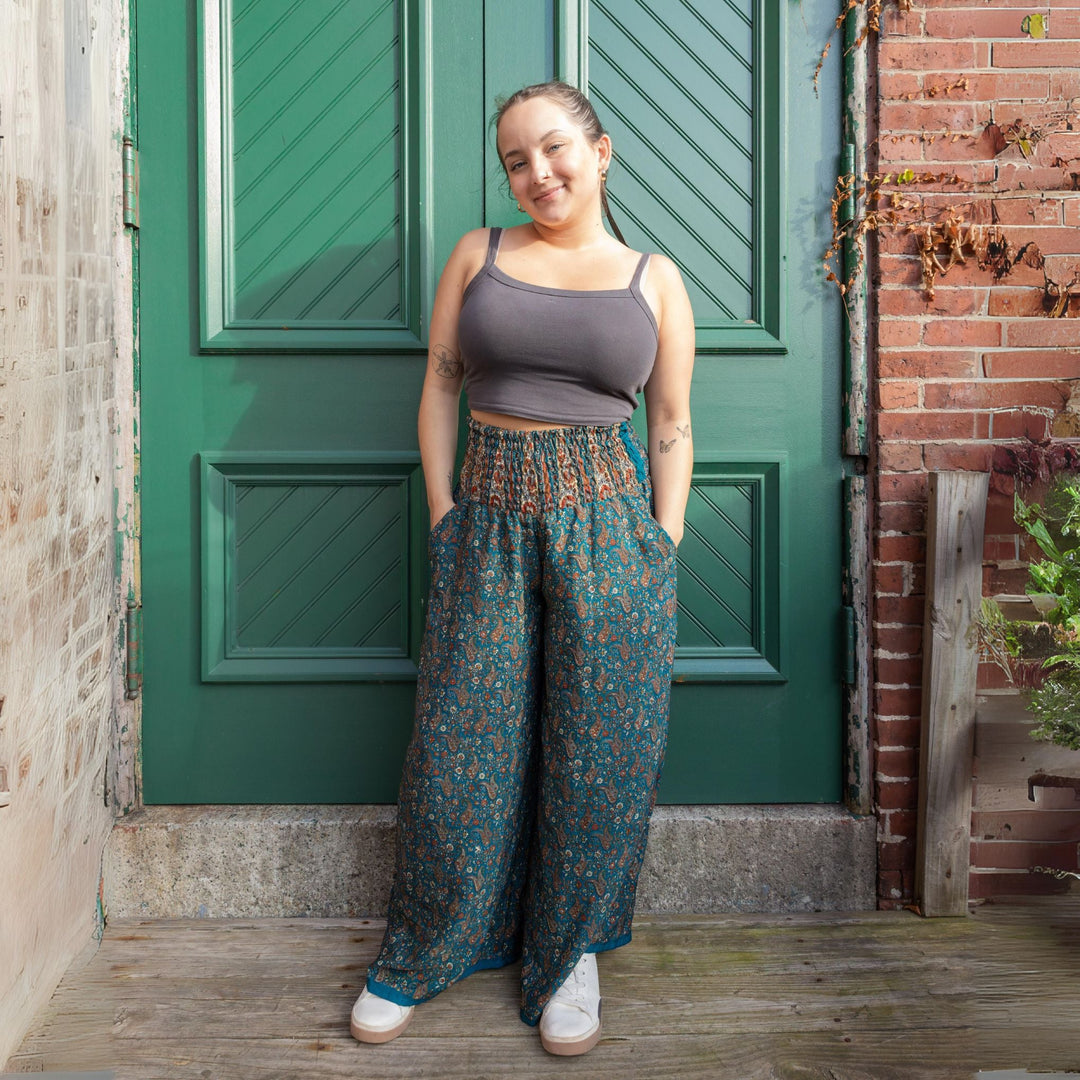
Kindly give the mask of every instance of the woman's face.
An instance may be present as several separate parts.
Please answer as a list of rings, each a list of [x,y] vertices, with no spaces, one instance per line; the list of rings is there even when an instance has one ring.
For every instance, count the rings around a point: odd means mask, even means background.
[[[578,215],[593,214],[599,219],[600,173],[608,167],[611,151],[610,138],[605,134],[595,143],[590,142],[581,128],[551,98],[535,97],[513,106],[504,113],[497,130],[497,144],[513,195],[532,218],[541,224],[556,225]]]

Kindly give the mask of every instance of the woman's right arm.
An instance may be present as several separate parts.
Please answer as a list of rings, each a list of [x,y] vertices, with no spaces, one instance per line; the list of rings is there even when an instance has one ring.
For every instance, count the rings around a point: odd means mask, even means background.
[[[487,242],[487,229],[478,229],[465,234],[455,247],[442,273],[436,293],[430,325],[428,359],[418,415],[418,436],[431,525],[435,525],[453,505],[452,478],[457,445],[458,405],[463,376],[457,328],[464,290],[467,283],[483,263]]]

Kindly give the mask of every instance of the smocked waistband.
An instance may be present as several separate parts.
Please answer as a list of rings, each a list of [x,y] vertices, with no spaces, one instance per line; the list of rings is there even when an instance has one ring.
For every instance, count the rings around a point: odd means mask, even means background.
[[[644,448],[632,425],[625,421],[609,426],[578,426],[531,430],[513,430],[484,424],[468,416],[468,435],[464,460],[457,488],[459,499],[483,504],[493,509],[534,514],[571,507],[619,495],[648,495],[648,478]]]

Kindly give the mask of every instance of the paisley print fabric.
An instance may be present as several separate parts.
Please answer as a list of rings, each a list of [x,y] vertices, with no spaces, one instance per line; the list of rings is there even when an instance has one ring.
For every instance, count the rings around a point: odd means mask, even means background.
[[[613,948],[629,941],[636,889],[665,748],[675,634],[676,568],[674,545],[653,517],[644,448],[629,424],[513,432],[470,421],[468,441],[454,508],[436,523],[429,540],[431,579],[417,690],[415,724],[401,779],[395,876],[383,946],[368,975],[369,990],[404,1005],[423,1002],[476,969],[522,960],[522,1019],[531,1025],[583,953]]]

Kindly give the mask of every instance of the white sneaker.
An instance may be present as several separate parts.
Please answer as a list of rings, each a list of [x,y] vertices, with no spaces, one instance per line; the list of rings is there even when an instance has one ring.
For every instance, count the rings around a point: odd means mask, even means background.
[[[565,982],[556,991],[543,1010],[539,1026],[542,1046],[549,1053],[567,1056],[584,1054],[598,1042],[601,1032],[601,1001],[595,953],[584,953]]]
[[[350,1031],[353,1037],[359,1041],[367,1043],[383,1043],[392,1040],[404,1031],[412,1017],[415,1006],[402,1006],[372,993],[365,987],[353,1007],[350,1022]]]

